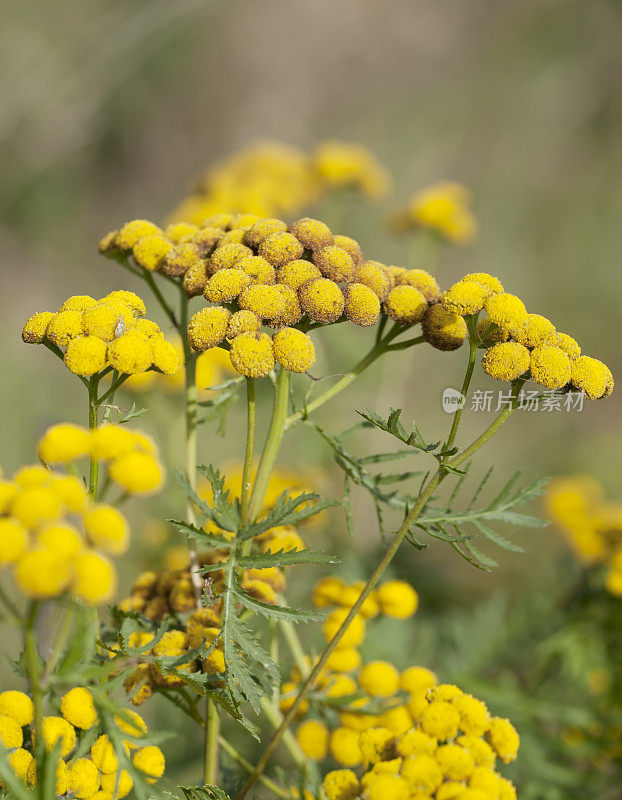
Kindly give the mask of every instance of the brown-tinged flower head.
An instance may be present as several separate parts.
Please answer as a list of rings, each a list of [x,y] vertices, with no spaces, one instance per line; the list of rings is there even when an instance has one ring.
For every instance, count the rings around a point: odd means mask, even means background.
[[[289,286],[294,290],[298,290],[305,282],[314,278],[323,277],[317,266],[309,261],[301,259],[297,259],[288,262],[279,268],[276,275],[276,280],[281,284]]]
[[[311,319],[317,322],[327,324],[334,322],[342,315],[345,303],[343,293],[339,286],[328,278],[315,278],[304,283],[300,288],[298,293],[301,309]]]
[[[322,249],[334,244],[334,238],[332,232],[328,226],[320,220],[304,217],[292,223],[288,228],[288,232],[292,233],[305,248],[313,251]]]
[[[464,342],[467,336],[467,326],[462,316],[446,309],[441,304],[436,304],[427,309],[422,320],[422,333],[426,342],[436,349],[443,351],[452,351],[458,349]]]
[[[425,270],[421,269],[410,269],[399,273],[395,278],[395,285],[409,285],[413,286],[420,291],[429,303],[435,303],[440,300],[442,293],[440,288],[435,278]]]
[[[273,266],[265,259],[260,256],[246,256],[236,263],[236,268],[241,270],[249,276],[251,283],[268,285],[276,283],[276,272]]]
[[[258,248],[258,254],[264,258],[275,267],[279,267],[291,260],[300,258],[304,252],[304,247],[300,241],[291,233],[283,232],[277,232],[269,235],[262,241]]]
[[[363,261],[363,254],[359,243],[354,239],[348,236],[339,234],[335,234],[333,238],[333,244],[347,251],[350,255],[355,265],[360,265]]]
[[[356,267],[354,275],[354,280],[358,283],[364,284],[374,292],[382,303],[385,300],[392,286],[392,281],[385,266],[375,261],[363,261]]]

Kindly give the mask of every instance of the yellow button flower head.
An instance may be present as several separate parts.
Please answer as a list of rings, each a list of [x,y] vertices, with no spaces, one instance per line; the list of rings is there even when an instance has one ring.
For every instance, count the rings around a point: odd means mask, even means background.
[[[483,702],[468,694],[462,694],[452,700],[454,707],[458,710],[460,717],[460,727],[465,734],[479,736],[483,735],[487,729],[489,724],[489,716],[487,707]]]
[[[171,277],[179,277],[184,275],[191,269],[199,267],[202,261],[200,250],[196,244],[190,243],[176,245],[169,249],[163,259],[159,268],[162,273]]]
[[[365,795],[368,800],[386,800],[389,796],[393,800],[407,800],[411,797],[409,784],[405,778],[397,775],[389,774],[375,774],[370,776],[369,782],[366,782]]]
[[[57,796],[66,794],[69,788],[68,777],[68,767],[64,761],[60,759],[56,767],[55,781],[55,785],[54,789]],[[34,758],[30,762],[27,773],[27,782],[29,787],[34,788],[37,782],[37,764]]]
[[[376,593],[378,602],[382,613],[397,619],[405,619],[411,616],[416,612],[419,603],[417,592],[407,582],[395,580],[396,581],[388,581],[379,586]]]
[[[339,605],[342,593],[345,588],[345,585],[342,579],[336,576],[326,576],[318,581],[313,588],[312,597],[313,604],[318,608],[325,608],[334,605]]]
[[[362,283],[350,283],[345,290],[345,313],[349,320],[355,324],[361,326],[372,326],[377,322],[380,314],[380,301],[376,293],[370,288]]]
[[[62,557],[44,547],[36,547],[26,553],[15,566],[13,576],[18,587],[23,594],[33,598],[44,599],[56,596],[68,587],[71,577],[70,565]]]
[[[284,232],[288,229],[286,223],[279,219],[269,218],[256,221],[245,233],[244,238],[245,244],[253,247],[257,247],[270,235],[274,233]]]
[[[228,323],[226,334],[226,339],[232,339],[242,333],[259,333],[261,326],[261,319],[258,315],[251,311],[243,310],[232,313]]]
[[[571,378],[571,361],[564,351],[560,348],[548,345],[535,346],[531,353],[530,360],[531,376],[535,382],[549,389],[559,389],[568,384]]]
[[[83,687],[75,687],[64,694],[61,700],[61,713],[64,719],[76,728],[86,730],[95,725],[98,719],[91,692],[87,689]]]
[[[132,310],[124,304],[111,301],[100,301],[94,306],[82,312],[82,326],[86,334],[95,336],[105,341],[110,342],[133,327],[134,319]]]
[[[21,727],[14,718],[0,714],[0,742],[5,748],[10,749],[21,747],[23,742],[23,733]]]
[[[203,294],[209,278],[208,271],[208,261],[201,259],[187,269],[183,276],[182,287],[187,297],[190,298]]]
[[[76,760],[68,767],[68,786],[73,796],[81,800],[85,800],[90,797],[99,789],[100,783],[99,771],[93,762],[88,758],[83,757]]]
[[[363,757],[359,745],[359,732],[346,727],[337,727],[331,732],[329,745],[330,753],[333,759],[339,764],[346,767],[353,767],[362,763]]]
[[[26,527],[33,528],[42,523],[57,520],[62,513],[62,503],[56,491],[50,486],[29,486],[18,493],[14,498],[11,509],[11,514]]]
[[[18,520],[3,516],[0,520],[0,567],[18,562],[26,550],[28,542],[28,533],[26,529]]]
[[[289,233],[293,234],[304,247],[312,251],[319,250],[334,244],[334,237],[329,227],[324,222],[312,218],[306,217],[297,220],[290,225],[287,229]]]
[[[608,396],[612,392],[614,385],[612,374],[606,365],[602,362],[588,356],[580,356],[571,362],[571,376],[572,384],[578,389],[584,392],[589,399],[597,399]]]
[[[219,306],[204,308],[194,314],[190,320],[187,331],[189,344],[199,353],[217,345],[224,339],[231,314],[226,308]]]
[[[0,715],[12,718],[17,723],[20,728],[31,724],[34,718],[34,706],[30,697],[21,691],[13,690],[10,690],[0,693]]]
[[[357,581],[344,588],[338,601],[339,605],[350,608],[357,602],[365,584],[363,581]],[[365,619],[369,619],[378,615],[380,609],[375,590],[367,595],[360,608],[359,612]]]
[[[472,773],[469,778],[469,788],[483,791],[487,797],[493,796],[498,798],[500,791],[500,776],[492,770],[481,767],[477,767]]]
[[[467,326],[462,316],[446,309],[440,304],[436,304],[427,309],[422,320],[422,333],[426,342],[436,349],[443,351],[452,351],[461,347],[467,336],[468,331]]]
[[[247,377],[264,377],[270,373],[274,367],[275,361],[272,341],[266,333],[242,333],[231,341],[230,356],[232,365],[237,372]]]
[[[520,742],[520,737],[516,730],[509,720],[497,717],[492,717],[487,735],[488,741],[499,757],[504,763],[508,763],[516,758]]]
[[[500,777],[499,782],[499,800],[517,800],[517,793],[515,788],[511,781],[505,778]]]
[[[438,679],[435,673],[425,667],[419,666],[411,666],[401,673],[400,688],[412,694],[426,691],[434,686],[438,683]]]
[[[335,245],[331,245],[314,252],[312,256],[313,262],[324,276],[338,283],[347,282],[353,278],[355,270],[355,266],[351,256],[347,251]]]
[[[287,326],[292,326],[299,322],[302,317],[302,312],[296,291],[287,285],[277,284],[275,288],[280,295],[284,304],[284,310],[277,316],[270,320],[270,324],[276,327]]]
[[[73,585],[73,592],[79,599],[89,605],[99,605],[111,599],[116,587],[116,574],[112,563],[105,557],[93,551],[85,551],[79,554],[74,564],[75,574]]]
[[[150,745],[140,748],[135,752],[132,760],[135,767],[148,776],[148,782],[152,782],[163,775],[165,767],[165,758],[159,747]]]
[[[148,729],[146,724],[141,716],[137,712],[132,709],[123,709],[123,716],[117,714],[114,718],[115,723],[119,729],[128,736],[139,737],[147,733]],[[128,742],[129,745],[135,747],[136,745],[131,742]]]
[[[296,738],[301,749],[307,757],[315,761],[320,761],[327,755],[329,734],[327,726],[323,723],[314,719],[303,722],[296,731]]]
[[[252,255],[243,258],[235,264],[235,268],[241,271],[250,278],[250,284],[273,285],[276,280],[276,269],[266,259],[259,256],[253,256]]]
[[[68,561],[74,558],[81,549],[84,543],[83,538],[76,528],[68,524],[59,524],[57,523],[44,526],[37,531],[36,538],[37,544],[53,553],[63,560]]]
[[[563,350],[572,361],[581,355],[581,348],[574,338],[565,333],[559,332],[555,332],[545,343],[545,344],[558,347]]]
[[[61,717],[53,716],[48,716],[43,718],[42,729],[43,738],[46,749],[49,753],[60,739],[61,743],[61,757],[66,758],[76,746],[76,735],[74,729],[66,720]]]
[[[501,283],[497,277],[483,272],[479,272],[475,273],[470,273],[464,276],[462,280],[470,281],[478,283],[488,289],[490,294],[498,294],[504,292],[504,289]]]
[[[251,281],[251,277],[241,270],[236,268],[221,269],[215,273],[208,280],[205,287],[204,294],[205,298],[209,301],[215,303],[229,302],[237,298],[244,289],[250,285]]]
[[[392,755],[395,741],[395,736],[389,729],[381,727],[373,727],[360,732],[359,743],[365,766],[368,766],[382,760],[385,760]]]
[[[345,250],[349,253],[355,265],[361,265],[364,260],[360,244],[354,239],[345,235],[335,234],[333,243],[337,246]]]
[[[300,259],[287,262],[278,269],[276,278],[280,284],[286,285],[297,291],[305,282],[322,276],[320,270],[312,262]]]
[[[131,291],[125,290],[116,290],[111,292],[102,299],[103,302],[110,302],[114,304],[118,303],[127,306],[133,313],[134,317],[144,317],[146,313],[146,307],[144,302],[138,295]],[[88,307],[96,304],[94,300]]]
[[[41,460],[49,464],[62,463],[68,463],[76,459],[87,455],[90,450],[90,434],[85,428],[69,423],[61,423],[50,427],[39,441],[38,446],[38,453]]]
[[[400,755],[406,757],[425,754],[429,755],[434,753],[437,748],[437,742],[435,738],[429,736],[419,729],[412,727],[402,735],[397,742],[396,749]]]
[[[106,341],[94,335],[78,336],[78,337],[69,341],[64,357],[64,362],[68,369],[75,374],[88,377],[104,370],[108,363]]]
[[[391,697],[399,688],[400,675],[393,665],[384,661],[371,661],[361,668],[358,679],[360,687],[368,694],[372,696],[385,697]]]
[[[323,783],[323,789],[329,800],[355,800],[359,793],[359,783],[358,779],[353,771],[348,769],[334,770],[326,774]]]
[[[313,162],[322,182],[331,188],[348,188],[359,189],[367,196],[372,199],[378,199],[386,194],[390,186],[389,176],[371,151],[361,144],[333,140],[327,140],[319,144],[313,156]]]
[[[463,748],[456,744],[451,743],[442,745],[435,751],[435,757],[446,778],[455,781],[462,781],[466,779],[473,773],[475,766],[473,759]]]
[[[390,290],[384,304],[384,308],[387,315],[393,320],[402,325],[411,325],[421,321],[428,307],[427,301],[421,292],[413,286],[407,285],[396,286]]]
[[[471,755],[476,766],[490,768],[494,767],[496,757],[494,752],[488,743],[479,736],[470,734],[457,737],[456,742]]]
[[[121,335],[108,345],[107,358],[111,366],[123,374],[134,374],[146,371],[151,366],[153,353],[151,343],[142,334],[131,331]]]
[[[415,194],[411,199],[407,208],[396,220],[397,226],[402,229],[415,225],[430,228],[451,242],[457,244],[464,244],[473,240],[477,233],[477,222],[469,207],[471,200],[471,194],[465,186],[456,182],[440,181]]]
[[[302,373],[307,371],[315,362],[315,351],[313,343],[308,335],[294,328],[286,327],[279,330],[273,337],[274,356],[277,362],[290,372]]]
[[[386,267],[378,262],[370,261],[365,261],[357,265],[354,275],[354,280],[358,283],[363,284],[373,291],[381,302],[385,300],[392,286],[392,282],[387,272]]]
[[[304,250],[304,246],[295,236],[290,233],[284,232],[276,232],[269,235],[262,240],[258,248],[258,255],[264,258],[275,267],[281,266],[287,262],[302,257]]]
[[[92,746],[90,752],[91,759],[93,762],[102,773],[109,774],[116,772],[118,768],[118,760],[111,741],[106,734],[99,736]]]
[[[122,425],[105,424],[91,431],[90,436],[90,450],[93,457],[100,460],[108,460],[120,457],[126,453],[133,451],[136,445],[134,433],[126,427]]]
[[[161,233],[153,233],[138,239],[132,247],[132,254],[135,262],[149,272],[158,271],[161,269],[165,257],[172,247],[172,242]]]
[[[492,322],[502,329],[511,332],[521,327],[524,323],[527,317],[527,312],[524,304],[517,296],[503,292],[489,296],[484,303],[484,307]]]
[[[436,791],[443,781],[443,773],[437,761],[433,756],[426,753],[419,753],[405,759],[401,772],[402,776],[406,778],[413,789],[420,791],[427,792],[431,794]]]
[[[286,310],[286,304],[283,296],[276,286],[256,285],[252,285],[245,289],[239,297],[239,306],[241,309],[251,311],[265,319],[275,319],[281,316]]]
[[[526,373],[530,365],[530,354],[528,349],[524,346],[515,342],[507,342],[494,345],[485,351],[482,361],[482,367],[489,376],[497,380],[512,381]]]
[[[127,551],[129,544],[129,526],[124,516],[114,507],[101,504],[90,507],[83,516],[82,520],[87,536],[92,543],[106,552],[115,555],[121,555]]]
[[[198,226],[187,222],[169,224],[164,231],[165,236],[176,245],[185,243],[194,239],[199,230]]]
[[[24,326],[22,333],[22,339],[25,343],[34,344],[38,344],[42,343],[46,336],[47,329],[52,319],[56,316],[56,312],[38,312],[29,317]]]
[[[107,797],[116,797],[120,800],[128,795],[131,791],[133,787],[133,780],[128,771],[123,769],[118,776],[117,773],[101,774],[101,790],[106,793]]]
[[[442,292],[435,278],[425,270],[421,269],[411,269],[400,272],[395,281],[396,285],[409,285],[413,286],[421,292],[429,303],[437,303],[441,298]]]
[[[51,318],[46,330],[46,338],[51,342],[59,347],[66,347],[71,340],[82,335],[85,331],[83,324],[83,313],[76,310],[68,310],[56,314]]]
[[[109,471],[110,478],[128,493],[138,495],[152,494],[160,489],[164,481],[164,472],[162,466],[150,453],[136,452],[126,454],[113,462],[110,466]]]
[[[441,303],[445,309],[464,316],[475,314],[481,311],[487,298],[490,296],[490,290],[485,286],[480,283],[473,281],[464,279],[451,286],[444,294]]]
[[[305,282],[299,289],[299,298],[301,309],[312,320],[326,324],[334,322],[342,315],[345,304],[343,292],[336,283],[326,278],[317,278]]]
[[[151,340],[152,361],[152,365],[167,376],[174,376],[181,370],[181,360],[177,351],[174,345],[162,338]]]
[[[366,627],[364,619],[360,616],[356,615],[346,630],[340,641],[340,647],[350,646],[355,647],[361,644],[365,637]],[[323,634],[328,642],[332,639],[349,613],[349,609],[339,608],[332,612],[326,619],[323,625]]]
[[[115,237],[115,246],[124,250],[129,250],[143,237],[155,234],[160,234],[161,232],[157,225],[147,220],[136,219],[124,224]]]
[[[460,721],[459,712],[451,703],[443,700],[434,700],[423,709],[419,721],[421,729],[429,735],[442,741],[454,738],[458,732]]]
[[[33,757],[31,753],[23,748],[17,748],[8,755],[8,759],[9,765],[14,774],[25,782],[27,780],[28,770],[33,760]]]
[[[535,347],[548,341],[555,333],[555,326],[544,316],[537,314],[527,314],[526,318],[522,325],[512,331],[512,335],[515,340],[529,348]]]

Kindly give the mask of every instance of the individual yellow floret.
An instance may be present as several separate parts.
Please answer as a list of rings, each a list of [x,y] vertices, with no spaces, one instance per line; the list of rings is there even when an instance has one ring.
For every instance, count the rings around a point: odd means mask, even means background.
[[[140,495],[152,494],[160,489],[164,481],[164,472],[162,466],[151,454],[142,452],[127,454],[114,461],[109,468],[109,474],[111,479],[129,494]]]
[[[516,758],[520,743],[520,738],[518,733],[509,720],[498,717],[491,717],[487,737],[487,738],[493,749],[504,763],[508,763],[512,761]]]
[[[388,581],[378,587],[376,591],[377,599],[382,613],[397,619],[405,619],[411,616],[416,612],[419,600],[417,592],[407,582],[396,580],[394,581]]]
[[[349,253],[355,265],[361,265],[364,260],[362,250],[359,243],[351,237],[339,234],[335,234],[333,243],[337,246],[345,250]]]
[[[343,314],[345,303],[343,292],[336,283],[326,278],[315,278],[304,283],[300,288],[298,294],[301,309],[312,320],[325,324],[329,324],[335,322]]]
[[[450,743],[439,746],[435,752],[435,757],[446,778],[455,781],[462,781],[468,778],[472,774],[475,767],[474,761],[467,751],[456,744]]]
[[[27,750],[22,747],[13,750],[8,756],[8,763],[13,773],[24,782],[27,780],[28,770],[33,760],[32,754]]]
[[[490,290],[481,284],[470,280],[463,279],[456,283],[445,292],[441,301],[444,308],[447,310],[463,316],[475,314],[482,310],[485,302],[490,294]]]
[[[363,761],[366,767],[379,761],[392,757],[394,749],[395,739],[393,732],[386,728],[380,727],[372,727],[360,732],[359,739],[359,744],[363,758]]]
[[[442,700],[434,700],[424,708],[419,719],[419,723],[422,730],[429,735],[441,741],[455,737],[459,728],[460,719],[458,710],[449,702]]]
[[[453,699],[453,705],[458,710],[460,717],[460,726],[463,732],[467,735],[482,736],[488,728],[489,722],[489,716],[487,707],[483,702],[468,694],[463,694]]]
[[[129,794],[133,787],[133,780],[128,771],[124,769],[118,776],[117,773],[101,774],[101,789],[110,797],[115,797],[121,800]]]
[[[74,728],[62,717],[52,716],[43,717],[42,727],[42,731],[45,748],[48,752],[52,751],[58,741],[61,740],[61,749],[60,754],[62,758],[66,758],[72,751],[76,744],[76,736]]]
[[[487,273],[481,272],[476,273],[470,273],[464,276],[462,280],[466,280],[478,283],[480,284],[489,290],[491,294],[499,294],[505,291],[498,278]]]
[[[276,286],[272,285],[251,285],[242,292],[238,300],[238,304],[241,309],[250,311],[265,319],[275,319],[281,316],[285,312],[286,308],[284,297]]]
[[[0,714],[0,742],[5,748],[10,749],[21,747],[23,742],[23,733],[21,727],[14,718]]]
[[[279,330],[273,337],[274,356],[277,362],[290,372],[301,373],[306,372],[315,362],[315,351],[313,343],[308,335],[294,328],[286,327]]]
[[[116,574],[112,563],[105,557],[93,551],[83,551],[76,559],[74,564],[75,576],[72,589],[75,595],[84,602],[90,605],[98,605],[110,600],[116,587]]]
[[[355,615],[345,632],[340,640],[340,647],[350,646],[355,647],[361,644],[365,637],[366,627],[364,619],[360,615]],[[348,615],[350,609],[340,608],[333,611],[326,619],[323,625],[323,633],[327,641],[331,640],[337,632]]]
[[[231,363],[236,371],[242,375],[255,378],[267,376],[274,368],[275,362],[273,347],[271,338],[266,333],[243,333],[233,339],[231,343],[230,354]]]
[[[161,233],[160,227],[151,222],[146,220],[136,219],[124,224],[115,237],[115,244],[119,249],[130,250],[138,240],[149,235]]]
[[[544,316],[537,314],[527,314],[524,322],[520,327],[513,329],[512,335],[515,340],[527,347],[532,348],[544,343],[555,334],[555,326]]]
[[[129,526],[124,516],[115,508],[111,506],[99,504],[89,508],[83,516],[82,520],[87,537],[96,546],[104,551],[113,555],[121,555],[127,551],[129,544]]]
[[[44,526],[37,531],[36,538],[37,544],[60,557],[63,560],[69,561],[74,558],[83,546],[84,540],[78,530],[71,525],[55,523]]]
[[[209,279],[208,268],[208,262],[204,259],[200,259],[188,268],[183,277],[182,283],[182,287],[187,297],[190,298],[200,295],[204,292]]]
[[[356,766],[362,762],[363,758],[359,745],[359,732],[346,727],[337,727],[331,732],[329,746],[331,756],[340,766],[351,767]]]
[[[334,605],[339,605],[342,592],[346,588],[342,579],[336,576],[326,576],[318,581],[313,588],[312,597],[313,604],[318,608],[325,608]]]
[[[261,319],[258,315],[251,311],[241,310],[232,314],[229,320],[226,333],[227,339],[232,339],[242,333],[259,333],[261,326]]]
[[[199,230],[198,226],[187,222],[170,223],[164,231],[165,235],[175,244],[182,244],[192,240],[195,237]]]
[[[200,266],[202,262],[200,248],[194,243],[188,242],[181,244],[175,245],[167,252],[162,261],[159,268],[162,273],[173,278],[185,275],[189,270]]]
[[[24,553],[28,544],[28,533],[26,529],[18,520],[7,517],[0,517],[0,567],[18,562]]]
[[[33,528],[42,523],[57,520],[62,511],[62,503],[56,491],[50,486],[28,486],[17,493],[13,501],[11,509],[11,514],[26,527]]]
[[[327,278],[338,283],[351,281],[354,275],[355,266],[351,256],[347,251],[335,245],[331,245],[314,252],[312,256],[313,263],[317,266],[321,273]]]
[[[359,673],[358,681],[361,688],[368,694],[372,696],[384,697],[388,697],[394,694],[399,688],[400,677],[398,672],[393,665],[385,661],[372,661],[363,666]]]
[[[427,309],[421,323],[424,340],[437,349],[443,351],[452,351],[458,349],[465,341],[468,331],[466,323],[462,316],[446,309],[440,304],[436,304]]]
[[[83,313],[76,310],[68,310],[56,314],[51,318],[46,330],[46,338],[51,342],[59,347],[66,347],[71,340],[82,335],[85,331],[83,324]]]
[[[289,233],[285,232],[276,232],[270,234],[263,239],[258,247],[258,255],[264,258],[275,267],[281,266],[287,262],[301,257],[304,251],[304,246],[296,237]]]
[[[426,754],[430,755],[434,753],[437,747],[437,740],[417,728],[411,728],[403,734],[398,740],[396,747],[397,752],[403,757],[416,756]]]
[[[377,322],[380,314],[380,301],[376,293],[369,287],[361,283],[353,282],[348,285],[345,290],[345,313],[349,320],[355,324],[361,326],[372,326]]]
[[[151,366],[153,353],[150,341],[140,334],[132,331],[123,334],[110,343],[107,350],[107,360],[112,367],[122,374],[137,374],[145,371]]]
[[[217,345],[224,339],[231,314],[226,308],[219,306],[208,308],[204,308],[197,312],[191,317],[187,330],[188,340],[192,348],[198,352],[202,352]]]
[[[409,757],[404,760],[401,772],[402,776],[407,779],[410,785],[413,790],[427,792],[431,794],[435,792],[441,784],[443,779],[443,773],[435,758],[427,753],[421,753]]]
[[[409,285],[413,286],[421,292],[429,303],[435,303],[440,300],[442,292],[435,278],[425,270],[421,269],[410,269],[399,273],[396,277],[395,285]]]
[[[64,357],[64,362],[68,369],[75,374],[87,377],[100,372],[105,369],[108,363],[107,354],[107,343],[102,339],[93,335],[82,335],[69,341]]]
[[[146,270],[150,272],[160,270],[167,254],[171,249],[173,244],[167,237],[160,233],[153,233],[140,238],[132,247],[132,254],[135,261]]]
[[[333,235],[329,227],[324,222],[312,218],[306,217],[297,220],[288,226],[288,232],[292,234],[302,243],[305,248],[314,251],[333,245],[334,240]]]
[[[177,351],[173,344],[162,338],[159,338],[151,341],[152,359],[152,365],[159,370],[166,376],[174,376],[181,370],[181,360]]]
[[[353,800],[358,796],[359,790],[359,782],[354,771],[348,769],[334,770],[325,775],[322,786],[328,800]]]
[[[213,252],[210,258],[209,267],[209,271],[213,274],[220,270],[236,267],[241,260],[253,255],[252,250],[246,246],[240,243],[227,243],[218,246]]]
[[[165,767],[165,759],[163,754],[159,747],[151,745],[140,748],[134,753],[132,761],[136,768],[148,776],[148,782],[152,782],[163,775]]]
[[[562,349],[571,360],[578,358],[581,354],[581,348],[574,338],[565,333],[559,332],[555,332],[545,343],[545,344],[558,347],[558,348]]]
[[[35,547],[24,554],[16,565],[13,572],[14,579],[21,592],[28,597],[44,599],[56,596],[66,589],[71,579],[70,566],[64,558],[44,547]]]
[[[428,307],[427,301],[421,292],[413,286],[407,285],[393,287],[389,292],[384,303],[384,309],[389,318],[401,325],[411,325],[421,321]]]
[[[89,758],[84,757],[78,759],[71,764],[68,769],[68,787],[73,797],[80,798],[80,800],[85,800],[93,795],[99,789],[100,783],[100,777],[98,769],[95,765]]]
[[[588,356],[581,356],[571,362],[571,376],[572,384],[579,390],[584,392],[589,399],[598,399],[610,394],[614,385],[612,374],[608,368],[603,362]]]
[[[307,758],[317,761],[323,760],[327,753],[329,734],[327,726],[323,723],[317,720],[312,719],[304,722],[296,729],[296,738],[301,749]]]
[[[9,690],[0,693],[0,715],[10,717],[21,727],[23,727],[31,724],[34,718],[34,706],[30,697],[23,692],[15,690]]]
[[[254,285],[271,285],[275,283],[276,279],[276,272],[274,266],[265,259],[260,256],[246,256],[236,263],[235,268],[243,272],[250,279],[250,283]]]
[[[364,796],[366,800],[386,800],[391,797],[391,800],[407,800],[411,797],[409,784],[406,779],[398,775],[390,774],[374,774],[369,776],[369,780],[365,781],[365,789]]]
[[[279,267],[276,277],[278,283],[289,286],[296,291],[307,281],[312,279],[321,277],[321,272],[311,261],[300,259],[290,261]]]
[[[412,694],[424,692],[436,685],[438,681],[436,674],[427,668],[419,666],[413,666],[408,668],[401,673],[400,688]]]
[[[60,758],[56,766],[54,790],[57,796],[64,795],[68,792],[69,787],[68,778],[68,768],[65,762]],[[34,758],[30,762],[27,772],[27,782],[29,787],[34,788],[37,783],[37,763]]]
[[[104,734],[99,736],[92,746],[90,751],[90,755],[93,762],[102,773],[108,774],[116,772],[118,768],[118,759],[115,753],[114,747],[108,736]]]
[[[217,303],[230,302],[238,297],[243,290],[251,284],[251,278],[245,272],[237,268],[230,268],[217,271],[209,278],[205,286],[204,295],[207,300],[213,303]]]
[[[524,304],[517,296],[503,292],[489,296],[484,303],[484,307],[492,322],[503,329],[512,332],[522,326],[526,319],[527,315],[526,309]]]
[[[56,312],[38,312],[27,319],[22,332],[22,339],[25,343],[36,344],[42,343],[46,336],[47,329],[52,319],[56,316]]]
[[[47,429],[38,444],[38,453],[41,460],[49,464],[70,462],[76,459],[87,455],[90,450],[90,436],[89,431],[80,426],[69,423],[59,423]]]
[[[266,237],[273,233],[282,232],[286,231],[287,227],[286,223],[279,219],[269,218],[261,219],[251,225],[249,229],[245,231],[244,238],[245,244],[257,248]]]
[[[498,343],[485,351],[482,361],[482,368],[489,376],[497,380],[513,381],[528,371],[530,364],[530,352],[525,346],[515,342]]]
[[[571,380],[571,361],[564,351],[560,348],[548,345],[539,345],[532,350],[530,358],[530,368],[532,380],[548,389],[559,389],[566,385]]]

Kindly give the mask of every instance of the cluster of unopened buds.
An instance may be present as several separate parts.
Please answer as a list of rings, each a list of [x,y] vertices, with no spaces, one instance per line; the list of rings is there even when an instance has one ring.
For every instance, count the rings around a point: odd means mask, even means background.
[[[68,369],[79,376],[88,377],[111,370],[130,375],[142,373],[152,369],[172,376],[179,370],[181,363],[175,347],[164,338],[164,334],[155,322],[145,318],[146,310],[144,302],[135,293],[124,290],[115,290],[99,300],[86,295],[68,297],[56,312],[37,312],[27,320],[22,333],[23,341],[30,344],[45,344],[61,355]]]
[[[50,753],[60,741],[59,759],[56,767],[54,790],[56,796],[84,800],[103,800],[114,797],[119,799],[128,795],[134,786],[134,780],[128,769],[121,768],[121,760],[110,736],[105,733],[97,734],[100,723],[91,692],[85,687],[75,687],[61,696],[58,716],[43,716],[41,727],[45,750]],[[34,705],[30,697],[23,692],[11,690],[0,693],[0,743],[8,750],[8,763],[13,774],[31,788],[37,787],[36,742],[34,732]],[[134,710],[124,709],[114,719],[115,732],[122,737],[121,744],[124,756],[147,783],[153,784],[164,774],[165,758],[159,747],[149,744],[141,745],[141,740],[148,732],[144,721]]]
[[[461,318],[474,316],[485,310],[486,316],[477,322],[477,339],[479,344],[486,349],[482,361],[483,370],[494,379],[505,381],[530,378],[550,391],[572,386],[584,393],[587,398],[596,399],[609,396],[615,387],[611,372],[603,362],[581,353],[581,348],[574,338],[566,333],[558,331],[552,322],[540,314],[528,313],[524,304],[517,296],[505,292],[498,278],[485,273],[473,273],[462,278],[444,293],[437,314],[454,315],[456,322]]]

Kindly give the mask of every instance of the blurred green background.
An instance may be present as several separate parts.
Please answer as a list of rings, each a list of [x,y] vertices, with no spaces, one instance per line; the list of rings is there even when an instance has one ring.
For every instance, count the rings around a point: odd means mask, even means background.
[[[617,177],[622,167],[621,4],[614,0],[454,0],[386,3],[382,0],[265,0],[258,2],[87,0],[32,1],[4,7],[0,44],[1,253],[0,461],[6,473],[33,460],[36,440],[49,424],[62,420],[87,422],[84,389],[44,348],[27,348],[19,338],[24,319],[36,310],[56,308],[69,294],[103,294],[118,287],[144,291],[123,269],[97,255],[97,241],[107,231],[136,216],[161,221],[208,165],[257,139],[270,138],[309,148],[326,137],[365,143],[394,176],[395,194],[381,206],[352,198],[344,209],[331,202],[312,211],[360,240],[367,257],[411,267],[429,265],[410,237],[395,238],[386,228],[387,215],[414,191],[442,178],[461,181],[471,187],[481,235],[471,247],[444,249],[437,274],[443,287],[470,270],[497,273],[508,290],[523,297],[530,311],[542,312],[618,373],[622,358],[619,342],[622,191]],[[518,466],[529,476],[588,472],[603,482],[611,497],[620,497],[621,400],[616,392],[608,401],[587,403],[582,413],[522,413],[496,438],[475,470],[494,462],[500,481]],[[544,593],[559,580],[559,545],[554,530],[520,532],[527,555],[500,554],[501,568],[488,575],[467,566],[448,547],[436,546],[423,553],[404,552],[395,570],[428,592],[430,605],[468,605],[476,598],[538,587]],[[391,356],[319,418],[336,431],[354,422],[352,406],[402,407],[434,442],[448,427],[439,398],[444,387],[460,384],[465,353],[441,354],[426,347]],[[358,539],[350,543],[336,514],[323,544],[352,550],[353,573],[377,541],[367,498],[355,494]],[[329,455],[310,432],[290,434],[283,453],[286,465],[321,464],[328,472],[323,486],[329,495],[341,491],[341,477],[331,478]],[[319,363],[327,374],[348,367],[365,351],[373,334],[360,332],[346,338],[328,331]],[[181,410],[174,397],[167,397],[140,424],[158,434],[167,429],[173,461],[180,458]],[[230,421],[227,438],[219,438],[208,424],[201,429],[200,461],[215,461],[241,453],[237,421]],[[465,443],[487,423],[489,414],[469,414],[460,435]],[[166,515],[181,498],[174,494],[150,502],[148,516]],[[136,541],[134,563],[125,563],[126,580],[152,556]],[[435,576],[456,592],[441,602],[435,589]],[[146,510],[137,502],[129,510],[138,525]],[[149,315],[163,322],[148,296]],[[477,387],[493,388],[479,373]]]

